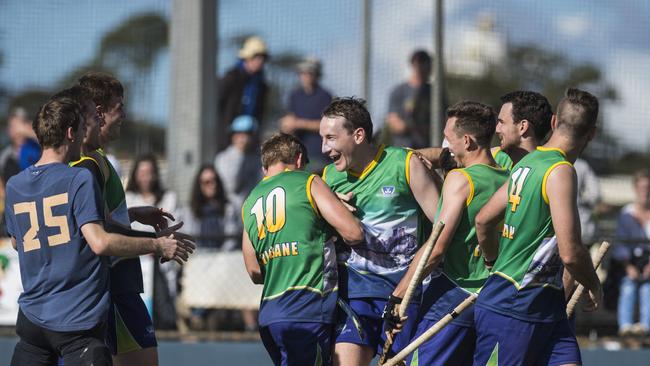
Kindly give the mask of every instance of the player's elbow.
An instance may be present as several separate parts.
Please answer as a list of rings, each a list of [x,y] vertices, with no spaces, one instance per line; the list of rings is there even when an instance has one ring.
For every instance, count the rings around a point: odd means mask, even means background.
[[[89,245],[91,249],[96,255],[105,256],[111,255],[110,250],[110,246],[108,238],[105,236],[95,236],[87,239]]]
[[[572,251],[568,251],[566,252],[560,252],[560,257],[565,267],[573,267],[577,266],[579,261],[580,261],[579,254],[576,252]]]
[[[341,233],[342,238],[346,243],[350,245],[354,245],[360,243],[364,238],[364,232],[362,227],[357,220],[356,225],[355,225],[349,229],[344,233]]]
[[[484,211],[480,211],[475,218],[475,223],[476,231],[480,231],[485,232],[488,227],[490,223],[490,221]]]
[[[261,273],[260,271],[253,270],[249,270],[249,275],[251,279],[254,284],[264,284],[264,278]]]

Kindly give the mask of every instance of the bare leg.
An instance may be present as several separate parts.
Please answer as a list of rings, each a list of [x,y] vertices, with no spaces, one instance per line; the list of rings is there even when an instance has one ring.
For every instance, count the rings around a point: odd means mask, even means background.
[[[257,330],[258,324],[257,320],[258,314],[258,310],[253,310],[247,309],[241,311],[243,320],[245,326],[245,330],[248,331],[253,331]]]
[[[368,346],[364,346],[351,343],[336,343],[334,354],[334,366],[369,366],[374,356],[374,350]]]

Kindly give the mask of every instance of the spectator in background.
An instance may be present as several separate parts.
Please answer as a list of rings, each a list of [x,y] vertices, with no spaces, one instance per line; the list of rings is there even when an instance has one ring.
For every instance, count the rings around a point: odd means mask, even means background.
[[[258,123],[254,117],[247,115],[240,115],[231,124],[230,133],[231,144],[215,157],[215,166],[221,177],[226,196],[227,202],[224,218],[224,234],[229,238],[224,241],[224,248],[234,248],[241,249],[241,233],[243,229],[241,214],[241,208],[244,201],[250,192],[261,179],[262,175],[260,156],[254,145],[255,138],[258,128]],[[242,315],[246,331],[257,331],[257,311],[243,310]]]
[[[390,95],[388,113],[382,139],[386,143],[396,146],[416,148],[421,148],[430,146],[429,138],[430,134],[431,106],[431,85],[429,81],[432,68],[432,58],[425,50],[417,50],[412,55],[410,60],[411,70],[409,79],[403,83],[394,88]]]
[[[251,116],[243,115],[236,118],[231,125],[230,137],[231,143],[227,148],[215,157],[215,168],[220,174],[228,203],[226,209],[224,220],[224,227],[225,235],[233,237],[224,242],[224,246],[228,248],[240,248],[242,227],[240,210],[245,199],[249,193],[261,178],[261,166],[259,154],[255,149],[253,142],[258,128],[258,122]]]
[[[40,158],[41,150],[32,127],[32,121],[28,118],[27,113],[24,108],[16,108],[11,114],[8,119],[7,126],[7,134],[11,143],[0,152],[0,172],[3,182],[6,183],[10,177],[17,174],[27,167],[35,163]]]
[[[319,134],[320,122],[323,110],[328,106],[332,99],[332,94],[320,86],[319,82],[322,75],[322,67],[320,61],[314,58],[308,58],[297,65],[301,85],[290,93],[287,109],[287,114],[280,121],[280,128],[282,132],[292,134],[301,140],[307,149],[310,159],[309,171],[320,172],[326,164],[326,160],[321,151],[321,138]]]
[[[574,164],[577,176],[578,198],[577,196],[578,211],[581,225],[582,241],[585,245],[592,245],[596,239],[598,232],[596,217],[598,206],[601,200],[600,185],[597,177],[590,165],[585,160],[578,158]]]
[[[650,237],[650,170],[643,169],[635,173],[634,180],[635,201],[625,206],[619,215],[616,233],[616,238],[621,241],[617,246],[613,254],[615,259],[620,261],[624,264],[626,275],[621,282],[618,309],[619,334],[624,335],[633,333],[640,334],[647,334],[650,328],[650,245],[648,241]],[[633,323],[637,299],[639,303],[640,323]]]
[[[173,215],[177,210],[177,198],[175,193],[164,188],[160,180],[159,169],[156,158],[151,155],[144,155],[137,158],[133,165],[125,192],[125,196],[127,207],[149,206],[159,207]],[[161,264],[154,260],[154,269],[153,312],[153,318],[157,328],[165,329],[174,328],[176,315],[174,303],[178,290],[178,274],[180,267],[172,261]],[[131,228],[142,231],[153,231],[153,227],[143,225],[134,221]]]
[[[202,165],[195,177],[192,188],[189,208],[182,211],[178,218],[184,222],[183,230],[197,238],[197,246],[201,252],[205,249],[219,249],[232,250],[237,248],[225,248],[223,245],[223,223],[226,203],[227,203],[223,184],[214,166],[210,164]]]
[[[229,126],[237,116],[242,115],[252,116],[258,121],[263,122],[264,104],[268,88],[265,82],[263,68],[269,56],[266,44],[262,38],[254,36],[246,39],[239,53],[239,59],[236,65],[226,73],[218,83],[218,122],[224,126]],[[219,151],[225,145],[226,141],[219,141]]]

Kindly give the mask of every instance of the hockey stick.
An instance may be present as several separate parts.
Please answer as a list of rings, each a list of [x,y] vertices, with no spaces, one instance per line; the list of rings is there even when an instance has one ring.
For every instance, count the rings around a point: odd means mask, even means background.
[[[578,286],[567,304],[567,308],[566,310],[567,314],[567,318],[571,317],[577,304],[582,296],[585,290],[584,286],[581,284]],[[598,269],[601,263],[603,258],[609,249],[610,247],[610,243],[606,241],[603,241],[598,250],[597,254],[593,259],[593,263],[594,269]]]
[[[392,358],[385,363],[379,363],[380,366],[396,366],[410,354],[418,348],[422,344],[427,341],[440,331],[443,328],[454,320],[461,313],[475,302],[478,295],[473,293],[462,302],[425,332],[417,338]]]
[[[411,298],[416,288],[418,287],[422,280],[422,274],[427,261],[440,234],[445,225],[443,221],[439,221],[433,228],[430,236],[423,245],[425,248],[423,254],[418,263],[414,274],[411,280],[399,307],[399,319],[403,318]],[[387,333],[387,339],[384,345],[378,364],[380,365],[384,363],[394,340],[389,331]]]

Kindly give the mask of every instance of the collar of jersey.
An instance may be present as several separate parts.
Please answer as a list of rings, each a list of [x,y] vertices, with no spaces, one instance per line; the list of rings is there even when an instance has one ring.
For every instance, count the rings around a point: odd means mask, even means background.
[[[269,179],[278,175],[280,174],[277,174],[273,176],[265,176],[261,179],[264,181],[268,180]],[[281,173],[292,171],[294,171],[288,168],[285,168],[283,172]]]
[[[559,152],[562,156],[566,158],[566,154],[562,149],[558,148],[548,147],[538,146],[536,149],[540,151],[555,151]]]
[[[380,159],[385,147],[385,145],[381,144],[383,145],[380,145],[376,154],[372,161],[366,166],[360,174],[355,173],[350,170],[348,170],[348,174],[349,174],[361,180],[362,179],[370,173],[378,163],[379,159]]]

